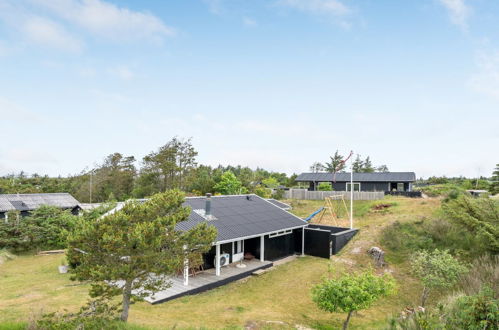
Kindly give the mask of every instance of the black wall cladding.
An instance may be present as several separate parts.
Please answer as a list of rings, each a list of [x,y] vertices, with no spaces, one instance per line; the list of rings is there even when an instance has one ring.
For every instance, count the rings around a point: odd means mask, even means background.
[[[305,254],[318,257],[326,258],[330,258],[330,253],[331,235],[329,231],[320,230],[306,229],[305,232]]]

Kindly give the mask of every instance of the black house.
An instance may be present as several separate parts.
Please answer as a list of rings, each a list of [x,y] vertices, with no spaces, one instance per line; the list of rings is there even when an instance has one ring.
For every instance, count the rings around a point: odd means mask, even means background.
[[[403,191],[405,192],[412,191],[412,183],[417,180],[414,172],[376,172],[374,173],[353,173],[353,191]],[[350,186],[351,174],[349,173],[343,172],[341,173],[303,173],[298,176],[295,181],[300,182],[305,182],[309,183],[309,190],[315,191],[320,183],[325,182],[330,183],[334,191],[350,191]]]
[[[78,214],[79,210],[80,210],[79,203],[75,198],[68,193],[35,193],[33,194],[0,194],[0,219],[6,216],[7,212],[16,210],[19,211],[21,216],[25,216],[29,214],[29,212],[34,210],[43,205],[54,206],[62,209],[69,210],[74,214]]]
[[[338,252],[356,233],[355,229],[313,225],[287,211],[289,205],[275,201],[264,199],[256,195],[242,195],[186,197],[184,205],[192,208],[188,220],[177,222],[176,230],[188,230],[201,222],[207,222],[217,228],[217,236],[210,251],[204,254],[202,269],[191,270],[188,259],[184,261],[184,271],[176,277],[171,277],[172,287],[144,299],[149,302],[155,304],[170,300],[185,295],[198,293],[249,276],[254,272],[272,267],[275,261],[291,255],[309,255],[326,258]],[[116,208],[104,215],[119,211],[127,202],[119,203]]]

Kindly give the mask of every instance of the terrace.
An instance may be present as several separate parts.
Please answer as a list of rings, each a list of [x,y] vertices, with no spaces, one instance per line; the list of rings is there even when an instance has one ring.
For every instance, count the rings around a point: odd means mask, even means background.
[[[196,274],[197,275],[190,275],[188,281],[188,285],[184,285],[184,279],[182,275],[167,279],[173,283],[168,289],[159,292],[152,296],[146,297],[144,300],[152,304],[156,304],[164,302],[187,295],[195,294],[218,287],[243,278],[249,276],[253,273],[258,270],[269,268],[273,266],[273,262],[267,261],[260,261],[256,259],[251,260],[245,260],[244,263],[247,266],[243,268],[236,267],[237,263],[233,263],[223,268],[223,272],[217,277],[215,268],[211,268]]]

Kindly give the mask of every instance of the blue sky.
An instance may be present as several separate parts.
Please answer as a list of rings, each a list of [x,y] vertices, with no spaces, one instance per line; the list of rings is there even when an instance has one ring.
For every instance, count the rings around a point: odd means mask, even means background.
[[[489,176],[499,157],[499,2],[490,0],[431,0],[409,1],[345,0],[193,0],[174,1],[46,0],[0,0],[0,175],[22,171],[52,175],[76,173],[115,152],[142,157],[175,136],[190,137],[199,153],[199,162],[206,164],[238,164],[290,173],[306,171],[313,161],[325,161],[337,149],[344,153],[351,150],[364,156],[370,155],[375,164],[387,164],[392,171],[415,171],[418,176],[443,175]]]

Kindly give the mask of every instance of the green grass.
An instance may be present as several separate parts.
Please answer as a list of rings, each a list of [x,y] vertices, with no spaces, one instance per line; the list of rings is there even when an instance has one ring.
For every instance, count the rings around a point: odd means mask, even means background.
[[[380,240],[380,233],[386,226],[396,221],[403,223],[432,215],[440,202],[435,199],[423,200],[391,197],[380,202],[393,205],[384,212],[376,212],[371,207],[379,202],[355,202],[355,227],[360,228],[360,232],[340,253],[329,260],[311,257],[301,257],[289,263],[280,266],[260,276],[247,278],[201,294],[185,297],[157,305],[140,302],[132,305],[129,322],[137,327],[158,328],[240,328],[251,325],[261,328],[292,328],[300,325],[321,329],[331,329],[341,327],[345,314],[328,314],[317,309],[310,297],[310,288],[331,270],[331,276],[339,276],[343,272],[362,271],[371,267],[371,261],[365,252],[373,245],[384,247]],[[43,312],[62,311],[66,309],[75,311],[87,301],[88,285],[81,285],[70,281],[68,274],[58,274],[57,268],[64,256],[33,256],[25,255],[0,265],[0,329],[5,323],[13,325],[17,322],[26,322]],[[351,321],[352,329],[369,329],[384,328],[388,317],[415,303],[419,298],[420,284],[409,275],[405,262],[388,267],[398,283],[398,293],[375,304],[371,309],[357,313]],[[323,201],[293,201],[293,212],[300,216],[306,216],[323,205]],[[325,217],[324,222],[333,220]]]

